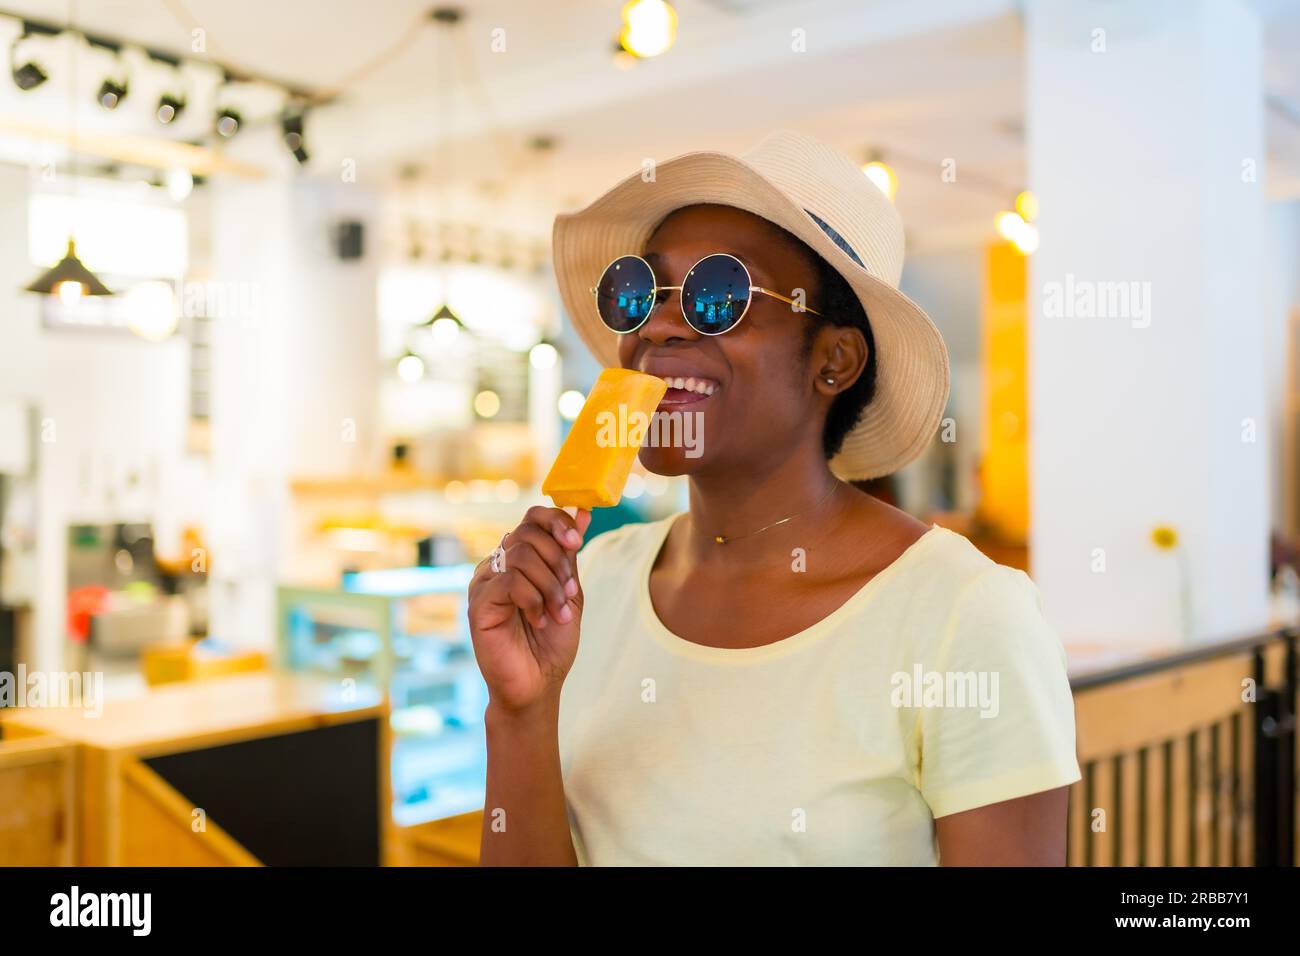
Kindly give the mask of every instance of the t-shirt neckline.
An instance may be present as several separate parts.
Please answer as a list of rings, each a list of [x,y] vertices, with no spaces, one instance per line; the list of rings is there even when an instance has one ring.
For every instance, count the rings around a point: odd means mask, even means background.
[[[653,566],[673,525],[685,512],[679,512],[661,520],[638,572],[638,606],[643,622],[658,644],[675,654],[713,663],[748,663],[782,656],[807,646],[833,630],[842,620],[855,612],[891,577],[895,575],[929,544],[944,534],[946,529],[934,523],[891,562],[825,617],[790,636],[760,646],[740,648],[728,648],[699,644],[680,637],[666,627],[655,610],[650,591],[650,577]]]

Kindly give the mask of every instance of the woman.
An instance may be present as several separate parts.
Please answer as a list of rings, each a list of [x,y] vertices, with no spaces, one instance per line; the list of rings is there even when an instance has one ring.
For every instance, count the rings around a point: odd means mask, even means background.
[[[690,510],[661,521],[618,528],[582,545],[590,514],[535,506],[478,570],[470,589],[469,618],[477,659],[489,687],[487,792],[482,847],[483,864],[708,864],[1062,865],[1068,786],[1079,777],[1063,648],[1044,621],[1034,586],[1024,573],[994,564],[959,535],[921,522],[847,483],[893,472],[919,454],[935,435],[949,389],[946,350],[929,317],[897,291],[903,238],[898,214],[850,161],[810,138],[781,130],[742,157],[692,152],[620,184],[581,213],[556,219],[555,266],[567,309],[589,347],[605,362],[663,377],[670,386],[658,412],[691,417],[702,430],[700,447],[643,447],[640,460],[653,473],[689,476]]]

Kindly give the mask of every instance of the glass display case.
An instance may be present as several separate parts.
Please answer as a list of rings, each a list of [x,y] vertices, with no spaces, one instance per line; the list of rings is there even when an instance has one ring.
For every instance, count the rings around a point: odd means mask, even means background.
[[[486,748],[483,719],[488,693],[474,659],[466,615],[466,590],[474,568],[471,564],[367,571],[345,574],[339,589],[286,587],[277,589],[279,659],[287,669],[335,677],[347,687],[387,690],[391,701],[393,817],[397,825],[408,826],[478,809],[483,806],[486,772]]]

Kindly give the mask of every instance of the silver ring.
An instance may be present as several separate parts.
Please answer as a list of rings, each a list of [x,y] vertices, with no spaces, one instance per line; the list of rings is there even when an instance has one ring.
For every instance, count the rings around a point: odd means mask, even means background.
[[[490,568],[495,573],[502,573],[506,571],[506,565],[504,545],[505,540],[508,535],[503,535],[502,542],[490,555]]]

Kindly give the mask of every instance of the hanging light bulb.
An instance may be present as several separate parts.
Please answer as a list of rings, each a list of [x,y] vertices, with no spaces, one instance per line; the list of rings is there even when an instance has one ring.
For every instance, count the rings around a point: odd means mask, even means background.
[[[623,27],[619,39],[624,49],[635,56],[645,58],[659,55],[667,51],[674,44],[677,19],[677,14],[671,5],[663,0],[630,0],[624,6],[622,12]]]
[[[411,385],[421,380],[425,373],[425,364],[422,358],[409,350],[399,360],[397,364],[397,374],[403,381]]]
[[[430,318],[416,327],[420,329],[428,328],[435,345],[442,347],[450,346],[457,338],[464,327],[464,323],[459,317],[447,304],[443,304]]]
[[[82,295],[113,295],[112,291],[92,272],[83,264],[76,254],[74,238],[70,237],[65,255],[57,264],[39,276],[26,287],[26,291],[49,295],[58,295],[62,302],[71,303],[79,300]]]
[[[25,287],[26,291],[49,295],[57,295],[65,305],[75,304],[84,295],[104,296],[114,294],[77,256],[74,237],[69,235],[65,256],[51,268],[42,273],[31,283]],[[70,57],[69,109],[70,139],[74,149],[77,142],[76,105],[77,77],[75,48]],[[73,183],[75,194],[76,182],[74,178]],[[125,85],[121,92],[125,96]],[[71,29],[71,16],[68,25]]]
[[[566,390],[559,395],[557,403],[558,411],[563,418],[571,421],[577,418],[585,402],[585,396],[581,392],[574,390]]]
[[[874,159],[861,167],[863,172],[886,196],[892,203],[897,192],[898,184],[897,176],[891,167],[882,160]]]
[[[126,300],[129,317],[128,327],[139,337],[148,341],[158,342],[169,338],[177,329],[179,316],[176,308],[174,291],[168,283],[161,281],[145,281],[137,284],[126,293]]]
[[[538,343],[532,347],[529,353],[529,360],[533,368],[541,370],[554,367],[558,359],[558,351],[553,344],[544,341]]]
[[[1010,211],[1004,211],[998,214],[996,221],[997,231],[1001,236],[1009,241],[1013,241],[1020,228],[1025,225],[1025,221],[1018,212]]]
[[[490,389],[486,389],[479,392],[475,397],[473,403],[475,412],[482,418],[494,418],[500,410],[501,406],[500,396],[494,391]]]

